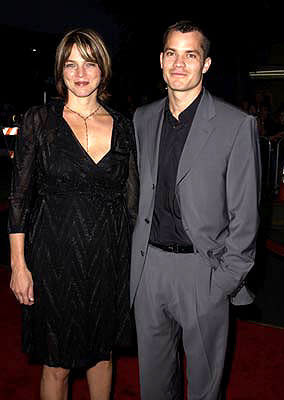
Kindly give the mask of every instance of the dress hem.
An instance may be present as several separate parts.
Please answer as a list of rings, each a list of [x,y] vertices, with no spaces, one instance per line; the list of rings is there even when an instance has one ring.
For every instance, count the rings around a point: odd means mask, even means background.
[[[45,365],[49,367],[57,368],[72,369],[82,369],[80,368],[88,369],[95,366],[98,363],[102,361],[110,361],[111,359],[111,352],[107,353],[102,353],[95,356],[94,357],[87,360],[82,360],[78,361],[73,360],[73,361],[67,363],[63,362],[47,360],[43,358],[33,355],[28,352],[24,350],[22,351],[28,356],[28,360],[30,364],[38,364]]]

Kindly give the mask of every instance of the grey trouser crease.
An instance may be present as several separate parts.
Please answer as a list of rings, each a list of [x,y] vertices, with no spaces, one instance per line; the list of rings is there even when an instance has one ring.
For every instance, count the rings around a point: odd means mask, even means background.
[[[183,387],[181,365],[178,349],[181,339],[185,353],[187,362],[187,375],[190,400],[218,400],[227,342],[229,301],[222,292],[211,280],[211,269],[199,254],[178,254],[165,252],[150,245],[149,247],[143,273],[134,304],[138,343],[139,369],[141,393],[141,400],[183,400]]]

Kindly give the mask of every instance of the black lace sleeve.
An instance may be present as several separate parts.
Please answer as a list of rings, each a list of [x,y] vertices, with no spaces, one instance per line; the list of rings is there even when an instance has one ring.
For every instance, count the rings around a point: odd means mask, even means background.
[[[134,128],[131,122],[129,120],[130,140],[130,148],[129,169],[129,173],[127,183],[127,203],[130,216],[131,220],[132,228],[134,228],[137,216],[138,211],[139,193],[139,180],[137,164],[137,156],[135,140],[134,132]]]
[[[31,199],[33,187],[35,167],[35,155],[36,151],[35,138],[35,109],[32,108],[26,112],[16,140],[15,149],[15,154],[13,164],[13,169],[11,185],[11,191],[9,199],[10,205],[9,209],[8,230],[9,233],[25,233],[26,229],[26,225],[29,213]]]

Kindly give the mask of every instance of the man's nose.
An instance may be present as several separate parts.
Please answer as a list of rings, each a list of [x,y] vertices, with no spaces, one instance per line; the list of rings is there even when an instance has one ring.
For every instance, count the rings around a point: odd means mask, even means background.
[[[183,56],[181,55],[177,55],[175,59],[175,66],[180,67],[185,66],[185,61]]]

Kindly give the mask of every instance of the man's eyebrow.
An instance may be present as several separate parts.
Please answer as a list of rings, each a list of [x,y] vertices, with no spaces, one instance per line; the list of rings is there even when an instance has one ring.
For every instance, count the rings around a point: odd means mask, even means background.
[[[201,54],[200,51],[192,49],[185,50],[186,53],[195,53],[200,55]],[[168,50],[176,52],[175,51],[177,50],[174,48],[168,47],[164,49],[164,52],[168,51]]]

